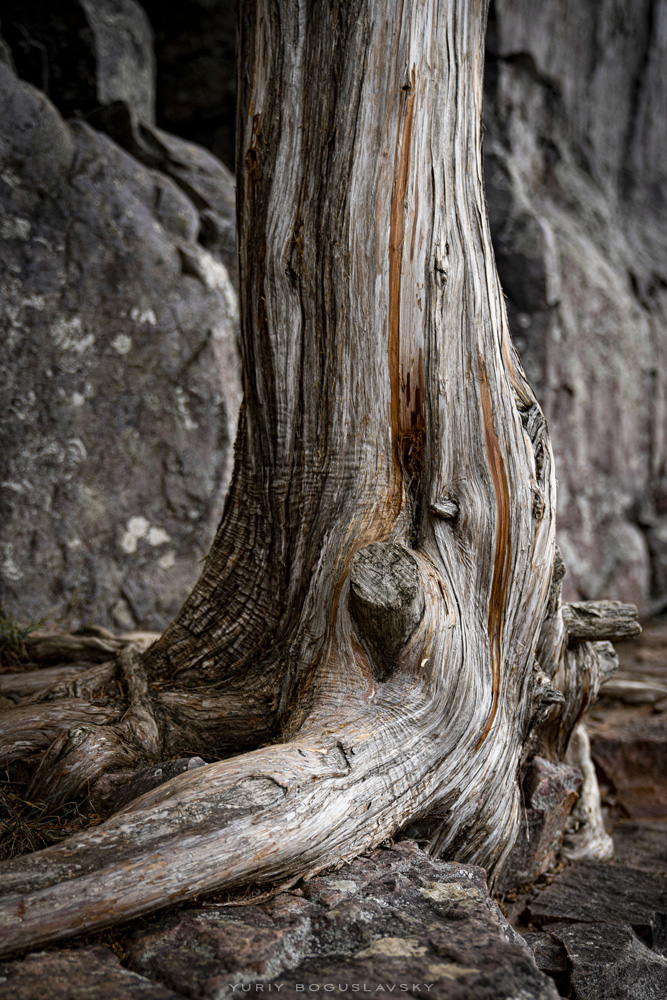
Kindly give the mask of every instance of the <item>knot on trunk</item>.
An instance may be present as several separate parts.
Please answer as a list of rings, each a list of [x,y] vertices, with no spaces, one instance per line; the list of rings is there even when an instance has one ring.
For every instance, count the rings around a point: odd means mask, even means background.
[[[424,596],[417,562],[407,549],[395,543],[374,543],[356,552],[351,567],[349,607],[360,638],[379,680],[385,680],[393,670],[401,651],[413,634],[424,614]]]

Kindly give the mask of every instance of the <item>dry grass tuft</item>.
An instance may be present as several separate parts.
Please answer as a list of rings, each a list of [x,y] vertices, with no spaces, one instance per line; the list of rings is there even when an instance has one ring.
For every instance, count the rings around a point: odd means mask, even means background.
[[[0,792],[0,860],[6,860],[53,845],[73,834],[101,822],[100,817],[85,810],[80,802],[69,802],[56,808],[47,802],[33,802],[26,797],[27,775],[13,769],[6,768],[2,778]]]

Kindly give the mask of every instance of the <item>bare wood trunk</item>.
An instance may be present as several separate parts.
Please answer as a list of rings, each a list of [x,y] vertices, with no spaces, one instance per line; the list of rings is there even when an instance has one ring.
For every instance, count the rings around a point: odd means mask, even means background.
[[[521,766],[532,752],[562,757],[571,731],[599,685],[604,659],[584,640],[570,649],[561,611],[554,533],[555,477],[546,425],[511,344],[489,236],[481,166],[481,99],[486,0],[350,0],[334,4],[255,0],[239,5],[238,213],[244,389],[234,476],[220,528],[200,581],[176,620],[143,660],[149,682],[139,706],[154,743],[150,753],[237,752],[276,740],[276,744],[185,773],[146,794],[96,829],[3,868],[0,913],[4,950],[49,941],[145,912],[209,889],[296,877],[375,845],[408,821],[422,818],[435,849],[496,871],[517,834]]]

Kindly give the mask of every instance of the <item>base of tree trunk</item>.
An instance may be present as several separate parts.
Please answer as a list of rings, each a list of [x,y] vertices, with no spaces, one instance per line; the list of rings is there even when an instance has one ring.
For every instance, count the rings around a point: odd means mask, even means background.
[[[624,605],[560,606],[563,567],[555,542],[556,478],[546,422],[512,345],[492,250],[482,179],[482,79],[487,0],[443,0],[436,4],[383,0],[301,5],[288,0],[251,0],[237,5],[239,51],[237,181],[241,340],[244,389],[231,483],[218,533],[194,591],[164,635],[141,656],[128,643],[102,650],[114,658],[78,678],[61,674],[5,715],[0,760],[43,752],[29,792],[56,804],[87,795],[113,796],[109,773],[140,784],[166,761],[199,756],[205,761],[140,794],[95,827],[35,854],[7,862],[0,871],[0,947],[7,952],[98,928],[210,891],[284,882],[354,857],[413,822],[431,853],[483,866],[492,880],[503,869],[521,826],[523,781],[531,761],[561,762],[575,729],[615,662],[608,640],[637,630],[633,610]],[[96,704],[95,677],[117,685],[118,699]],[[88,697],[57,699],[71,685]]]

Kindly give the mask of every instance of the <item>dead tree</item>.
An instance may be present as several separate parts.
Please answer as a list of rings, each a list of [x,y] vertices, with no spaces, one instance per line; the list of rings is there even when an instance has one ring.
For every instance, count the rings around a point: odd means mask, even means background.
[[[233,477],[221,524],[198,585],[171,626],[143,658],[127,649],[118,658],[130,705],[120,721],[76,716],[71,697],[64,699],[62,731],[44,754],[34,790],[64,798],[91,788],[105,769],[134,769],[188,752],[227,758],[184,773],[135,799],[96,828],[2,867],[0,913],[4,951],[55,940],[220,888],[288,880],[349,857],[384,840],[409,821],[420,819],[433,850],[498,871],[517,834],[521,769],[533,754],[562,759],[572,729],[598,690],[608,648],[588,640],[614,636],[619,608],[596,629],[568,636],[559,598],[562,569],[555,547],[555,475],[546,424],[512,346],[492,252],[482,183],[481,110],[486,0],[334,0],[316,3],[254,0],[239,4],[238,218],[244,388]]]

